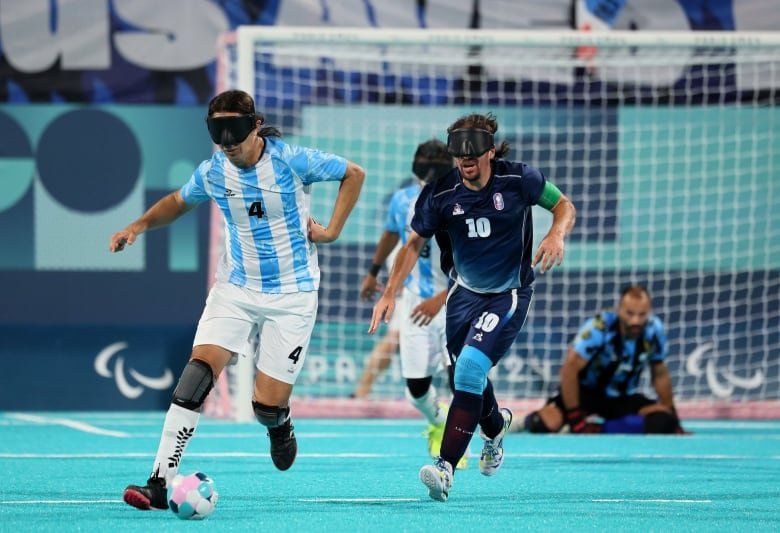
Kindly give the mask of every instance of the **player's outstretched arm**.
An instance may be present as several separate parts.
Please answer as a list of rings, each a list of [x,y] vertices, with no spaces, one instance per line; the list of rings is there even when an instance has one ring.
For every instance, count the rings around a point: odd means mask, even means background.
[[[666,364],[662,362],[658,362],[651,366],[652,378],[653,385],[661,404],[672,412],[675,411],[673,395],[671,375]]]
[[[569,425],[571,433],[596,433],[601,431],[601,426],[587,422],[588,413],[584,411],[580,408],[580,396],[579,373],[584,368],[587,363],[573,348],[569,348],[566,358],[561,368],[560,375],[560,387],[563,403],[565,408],[564,417],[564,422]]]
[[[406,244],[402,247],[396,256],[383,294],[374,306],[368,333],[373,334],[377,329],[381,321],[389,322],[394,310],[396,295],[403,282],[412,270],[419,257],[421,251],[427,240],[411,230]]]
[[[365,177],[365,172],[362,167],[348,160],[346,172],[340,183],[339,190],[331,217],[327,227],[316,224],[309,227],[310,240],[317,243],[327,243],[335,241],[339,236],[349,215],[357,202]]]
[[[572,202],[563,194],[559,192],[560,196],[552,208],[548,209],[553,213],[553,220],[552,225],[546,236],[542,240],[532,260],[532,268],[540,263],[540,272],[544,273],[552,268],[561,264],[564,258],[564,239],[570,233],[574,226],[576,218],[576,210]]]
[[[110,239],[109,251],[114,252],[122,251],[126,245],[132,245],[141,234],[149,230],[161,227],[169,224],[194,207],[185,203],[179,191],[174,191],[164,197],[154,204],[139,218],[120,231],[113,234]]]
[[[385,262],[400,240],[400,235],[395,232],[385,230],[379,240],[373,257],[371,270],[364,277],[361,288],[360,295],[363,300],[373,299],[377,292],[384,289],[377,283],[377,277],[378,271]]]

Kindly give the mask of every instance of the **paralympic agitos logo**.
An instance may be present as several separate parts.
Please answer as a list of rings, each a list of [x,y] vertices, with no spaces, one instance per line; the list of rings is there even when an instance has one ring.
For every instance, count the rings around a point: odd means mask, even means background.
[[[170,369],[166,368],[163,374],[158,377],[147,376],[132,368],[125,369],[125,357],[117,353],[128,348],[128,343],[119,341],[108,345],[99,352],[94,361],[94,368],[97,374],[105,378],[114,379],[118,389],[122,395],[129,399],[138,398],[146,388],[158,390],[165,390],[173,384],[173,375]],[[128,379],[128,375],[137,383],[134,384]],[[113,358],[113,366],[109,365]]]
[[[686,369],[689,374],[698,377],[704,375],[708,386],[713,395],[719,398],[729,398],[736,388],[751,390],[761,387],[764,383],[764,372],[759,368],[748,377],[738,376],[727,367],[719,366],[717,354],[706,355],[713,351],[714,343],[704,343],[696,347],[686,358]]]

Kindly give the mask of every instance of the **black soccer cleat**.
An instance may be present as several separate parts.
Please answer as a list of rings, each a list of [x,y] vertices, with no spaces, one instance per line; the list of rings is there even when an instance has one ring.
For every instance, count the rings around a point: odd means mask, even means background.
[[[291,423],[290,418],[283,424],[275,428],[269,428],[268,435],[270,438],[270,454],[273,462],[276,468],[282,471],[289,469],[292,465],[297,455],[297,443],[294,432],[294,428]]]
[[[126,503],[138,509],[145,510],[153,509],[166,510],[169,508],[167,501],[167,491],[164,478],[152,476],[147,482],[146,486],[129,485],[124,492],[123,498]]]

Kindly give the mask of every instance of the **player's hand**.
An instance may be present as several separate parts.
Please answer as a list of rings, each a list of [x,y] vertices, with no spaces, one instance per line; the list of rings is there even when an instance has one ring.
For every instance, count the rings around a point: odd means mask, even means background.
[[[542,240],[537,251],[532,260],[531,267],[535,268],[538,263],[540,266],[540,272],[542,274],[556,266],[561,266],[564,256],[564,239],[560,234],[554,233],[550,233]]]
[[[416,306],[412,311],[411,316],[413,323],[421,327],[428,326],[441,309],[443,303],[438,297],[433,297],[425,300]]]
[[[111,252],[118,252],[124,250],[127,245],[131,245],[137,240],[137,235],[134,231],[127,229],[117,232],[110,237],[109,250]]]
[[[602,432],[602,426],[598,424],[587,422],[587,413],[577,408],[566,411],[565,418],[566,422],[569,426],[571,433],[580,434],[593,434]]]
[[[330,235],[327,228],[312,218],[309,218],[308,225],[308,236],[310,241],[316,243],[329,243],[335,241],[337,237]]]
[[[363,280],[360,292],[360,296],[363,301],[372,300],[379,293],[384,292],[384,285],[378,282],[377,278],[368,273]]]
[[[389,322],[393,314],[395,303],[395,299],[392,295],[388,295],[386,291],[374,306],[370,325],[368,331],[369,334],[373,334],[378,328],[380,322],[384,319],[385,323]]]

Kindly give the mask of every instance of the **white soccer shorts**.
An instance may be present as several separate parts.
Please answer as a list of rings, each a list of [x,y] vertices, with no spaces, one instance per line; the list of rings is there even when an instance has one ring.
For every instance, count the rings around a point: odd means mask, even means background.
[[[227,282],[217,281],[210,291],[192,345],[212,344],[220,346],[234,353],[233,364],[239,354],[253,358],[256,368],[263,373],[284,383],[294,384],[303,367],[316,317],[318,305],[318,295],[317,291],[279,294],[267,294],[240,287]]]
[[[427,326],[416,325],[411,318],[412,310],[425,299],[405,288],[397,301],[397,307],[394,315],[399,316],[401,374],[403,378],[422,378],[435,375],[449,365],[449,359],[446,348],[445,313],[444,306]]]

